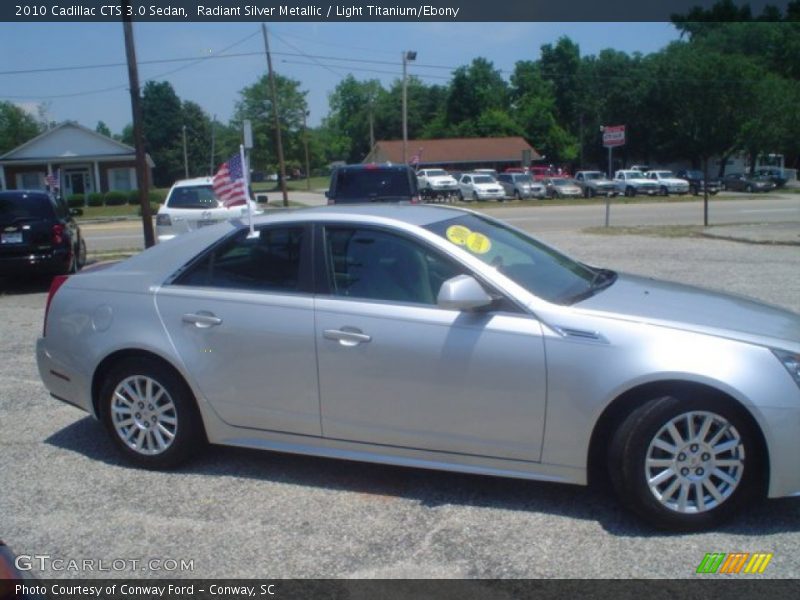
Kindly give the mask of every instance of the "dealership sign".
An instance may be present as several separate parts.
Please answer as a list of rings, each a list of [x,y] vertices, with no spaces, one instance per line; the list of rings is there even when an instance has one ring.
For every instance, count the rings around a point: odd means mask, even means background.
[[[620,146],[625,144],[625,125],[621,125],[617,126],[605,126],[603,129],[603,145],[606,147]]]

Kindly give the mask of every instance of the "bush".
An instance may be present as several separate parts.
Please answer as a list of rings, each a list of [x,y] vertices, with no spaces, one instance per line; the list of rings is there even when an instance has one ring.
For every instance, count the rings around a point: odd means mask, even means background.
[[[118,206],[126,204],[128,200],[128,195],[126,192],[116,191],[110,191],[105,194],[105,206]]]
[[[148,190],[148,197],[151,204],[163,204],[166,197],[166,191],[158,190]],[[139,206],[139,194],[138,190],[131,190],[128,194],[128,204],[132,206]]]
[[[103,194],[98,192],[88,194],[88,206],[92,207],[96,207],[103,206],[104,201]]]
[[[75,208],[84,207],[86,203],[85,195],[81,194],[70,194],[66,199],[67,203],[70,208]]]

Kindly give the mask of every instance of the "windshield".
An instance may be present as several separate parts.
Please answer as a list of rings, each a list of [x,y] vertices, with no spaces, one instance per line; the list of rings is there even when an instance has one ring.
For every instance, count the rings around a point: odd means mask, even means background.
[[[552,185],[561,186],[571,185],[572,181],[568,179],[558,178],[553,178],[555,179],[551,179]]]
[[[474,177],[474,182],[477,183],[494,183],[495,181],[496,180],[492,177],[487,175],[479,175]]]
[[[448,176],[447,172],[443,170],[431,170],[427,171],[427,176],[432,177],[441,177]]]
[[[514,182],[528,183],[532,183],[532,179],[530,175],[524,174],[516,174],[518,175],[513,175]]]
[[[600,172],[587,172],[585,173],[584,174],[584,178],[588,180],[604,179],[604,175]]]
[[[6,195],[0,196],[0,221],[4,224],[10,224],[25,220],[44,220],[54,218],[54,211],[53,206],[48,197],[41,195],[33,195],[22,194],[18,195]]]
[[[174,188],[171,193],[166,203],[168,207],[173,208],[200,209],[209,209],[219,207],[219,202],[214,194],[212,186],[208,185],[186,186]]]
[[[426,229],[463,248],[533,294],[545,300],[560,304],[571,304],[589,296],[613,283],[616,276],[612,271],[592,269],[568,257],[524,234],[478,215],[469,214],[427,225]]]
[[[657,171],[656,173],[658,177],[663,178],[672,178],[674,174],[670,171]]]

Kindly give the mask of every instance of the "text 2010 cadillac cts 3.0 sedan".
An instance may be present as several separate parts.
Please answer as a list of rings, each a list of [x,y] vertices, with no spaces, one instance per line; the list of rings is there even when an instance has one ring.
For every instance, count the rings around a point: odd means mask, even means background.
[[[621,501],[654,524],[679,530],[712,526],[758,495],[783,496],[800,494],[800,316],[743,298],[588,267],[491,218],[448,207],[373,205],[302,210],[258,218],[254,235],[244,223],[232,221],[187,234],[104,270],[86,273],[54,282],[37,351],[40,374],[53,396],[81,407],[103,422],[123,454],[144,467],[170,467],[187,458],[205,442],[447,470],[581,484],[608,475]]]

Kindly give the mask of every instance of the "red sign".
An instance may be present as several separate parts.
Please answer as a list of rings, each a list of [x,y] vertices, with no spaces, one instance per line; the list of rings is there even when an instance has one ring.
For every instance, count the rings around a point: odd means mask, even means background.
[[[621,125],[617,126],[605,126],[603,129],[603,145],[606,147],[620,146],[625,144],[625,125]]]

